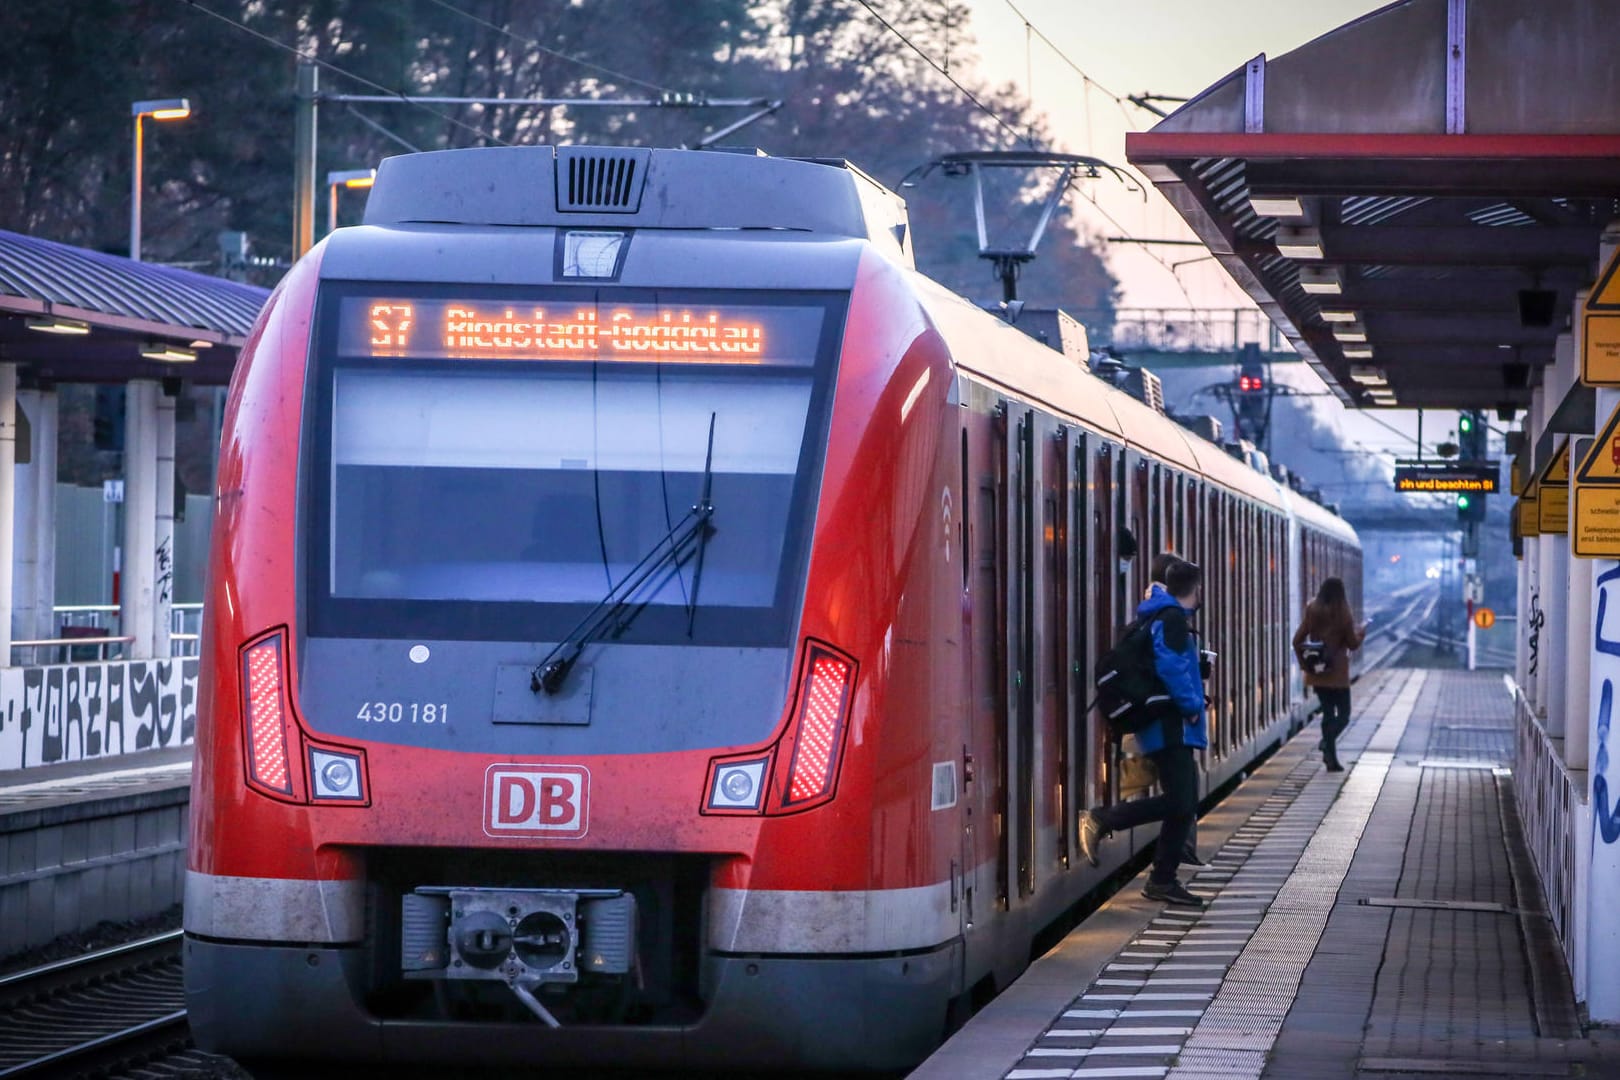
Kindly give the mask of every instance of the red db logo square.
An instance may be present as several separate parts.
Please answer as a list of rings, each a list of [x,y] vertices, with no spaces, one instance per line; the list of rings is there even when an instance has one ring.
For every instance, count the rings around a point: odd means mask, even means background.
[[[557,839],[577,839],[586,835],[589,791],[589,772],[580,766],[496,764],[486,770],[484,827],[486,834],[493,837],[541,837]]]

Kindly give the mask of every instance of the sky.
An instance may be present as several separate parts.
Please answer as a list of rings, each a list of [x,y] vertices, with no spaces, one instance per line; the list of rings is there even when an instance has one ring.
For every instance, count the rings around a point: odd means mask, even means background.
[[[1044,113],[1054,137],[1053,150],[1091,155],[1125,167],[1125,133],[1150,128],[1159,118],[1122,99],[1133,93],[1192,97],[1262,53],[1274,58],[1385,5],[1389,0],[968,0],[982,77],[995,85],[1014,84]],[[1104,245],[1105,258],[1122,285],[1121,308],[1248,308],[1254,305],[1219,265],[1197,248],[1110,243]],[[1124,234],[1140,238],[1194,239],[1194,234],[1151,184],[1142,183],[1146,198],[1110,178],[1084,182],[1097,205],[1072,197],[1066,206],[1088,232],[1105,237]],[[1319,413],[1353,444],[1407,457],[1414,453],[1415,414],[1405,410],[1378,410],[1376,420],[1345,409],[1334,399],[1316,397]],[[1320,379],[1304,364],[1287,364],[1273,370],[1277,378],[1309,391],[1323,390]],[[1455,425],[1454,413],[1429,416],[1423,436],[1430,447]]]
[[[1149,128],[1158,118],[1143,109],[1113,98],[1145,93],[1191,97],[1261,53],[1276,57],[1386,4],[1387,0],[1000,0],[968,0],[983,75],[994,84],[1016,84],[1047,118],[1055,137],[1054,150],[1087,154],[1125,166],[1125,133]],[[1212,259],[1169,270],[1166,266],[1197,255],[1195,249],[1108,244],[1108,260],[1124,286],[1123,307],[1253,306]],[[1088,192],[1130,235],[1146,238],[1194,238],[1179,216],[1150,184],[1146,200],[1110,178],[1088,182]],[[1107,237],[1121,230],[1083,198],[1070,203],[1088,228]]]

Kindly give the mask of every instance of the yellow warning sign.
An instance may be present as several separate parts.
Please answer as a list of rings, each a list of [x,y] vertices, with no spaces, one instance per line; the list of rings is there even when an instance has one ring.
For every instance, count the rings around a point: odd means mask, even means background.
[[[1570,451],[1569,440],[1566,438],[1560,442],[1558,449],[1541,474],[1540,481],[1543,485],[1556,485],[1567,486],[1570,479]]]
[[[1569,484],[1570,476],[1570,446],[1567,438],[1560,442],[1557,449],[1537,479],[1538,533],[1542,535],[1562,535],[1568,533]]]
[[[1475,626],[1481,629],[1489,629],[1495,625],[1496,617],[1492,608],[1482,607],[1474,610],[1473,619]]]
[[[1574,494],[1574,531],[1571,537],[1571,550],[1575,556],[1590,558],[1620,558],[1620,487],[1576,487]]]
[[[1598,437],[1593,440],[1590,450],[1583,456],[1576,471],[1575,482],[1577,487],[1585,485],[1608,486],[1620,486],[1620,408],[1607,419]]]
[[[1620,247],[1608,260],[1582,310],[1581,382],[1594,386],[1620,386],[1620,273]]]
[[[1538,501],[1533,495],[1527,494],[1519,500],[1517,507],[1517,524],[1520,537],[1534,537],[1539,535]]]
[[[1568,525],[1570,494],[1568,486],[1543,486],[1540,491],[1536,500],[1538,517],[1537,526],[1537,535],[1562,535],[1568,533]]]

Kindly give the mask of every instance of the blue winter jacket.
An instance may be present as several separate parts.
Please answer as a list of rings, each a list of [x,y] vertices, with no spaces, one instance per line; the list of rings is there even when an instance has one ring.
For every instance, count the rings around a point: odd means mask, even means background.
[[[1151,625],[1156,670],[1175,704],[1159,722],[1136,733],[1136,740],[1143,753],[1151,753],[1173,744],[1206,749],[1208,743],[1203,686],[1200,669],[1198,640],[1190,631],[1187,611],[1159,585],[1155,584],[1147,598],[1137,608],[1137,617],[1142,620],[1163,612]]]

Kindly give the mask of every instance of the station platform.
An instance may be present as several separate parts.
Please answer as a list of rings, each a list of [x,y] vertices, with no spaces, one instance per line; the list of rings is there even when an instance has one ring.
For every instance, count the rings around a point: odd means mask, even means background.
[[[1314,724],[1295,736],[1199,823],[1202,854],[1212,864],[1191,878],[1191,888],[1212,901],[1202,912],[1143,900],[1145,870],[977,1015],[911,1075],[913,1080],[1084,1080],[1133,1077],[1196,1080],[1514,1076],[1620,1076],[1620,1032],[1583,1028],[1564,961],[1532,870],[1513,796],[1514,716],[1501,673],[1395,669],[1368,676],[1356,686],[1353,723],[1340,744],[1347,772],[1324,771]]]
[[[0,772],[0,958],[10,957],[70,935],[84,933],[102,922],[123,923],[155,917],[179,904],[183,891],[193,747],[186,746]]]

